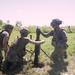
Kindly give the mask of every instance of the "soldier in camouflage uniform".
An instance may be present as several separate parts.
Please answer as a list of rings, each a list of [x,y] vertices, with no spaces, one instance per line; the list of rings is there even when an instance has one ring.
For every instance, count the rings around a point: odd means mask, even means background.
[[[3,58],[2,51],[3,49],[6,54],[6,50],[7,51],[9,46],[8,45],[9,38],[13,29],[13,26],[9,24],[5,24],[4,28],[5,29],[1,31],[0,34],[0,67],[1,69],[2,60]]]
[[[52,53],[51,58],[54,62],[59,61],[60,61],[64,62],[63,58],[67,58],[66,50],[68,46],[66,43],[67,42],[67,38],[65,30],[59,27],[60,24],[62,24],[62,21],[58,19],[53,19],[50,25],[53,27],[53,30],[46,34],[40,31],[40,28],[39,30],[41,34],[45,37],[53,36],[52,41],[52,46],[54,46],[54,51]]]
[[[8,67],[10,69],[8,70],[13,70],[17,68],[18,68],[18,67],[23,65],[23,56],[25,56],[26,52],[26,45],[29,43],[34,44],[38,44],[36,45],[41,44],[45,42],[44,40],[39,41],[35,41],[30,39],[27,37],[29,32],[28,31],[27,29],[21,29],[20,32],[21,36],[19,36],[14,40],[9,49],[7,53],[6,60],[6,65],[5,63],[6,67],[4,69],[5,71]]]

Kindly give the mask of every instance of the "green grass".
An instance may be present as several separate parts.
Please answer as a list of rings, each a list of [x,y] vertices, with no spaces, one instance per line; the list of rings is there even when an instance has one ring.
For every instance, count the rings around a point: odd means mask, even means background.
[[[53,46],[51,44],[52,37],[46,38],[41,35],[40,36],[40,40],[45,40],[45,43],[42,44],[41,47],[48,55],[52,55],[51,54],[53,50]],[[67,50],[68,54],[74,54],[75,52],[75,33],[67,33],[68,41],[69,42],[67,42],[69,46]],[[15,30],[14,32],[14,29],[10,37],[9,44],[11,44],[11,43],[14,39],[15,37],[20,35],[19,31],[17,31]],[[29,43],[26,47],[28,48],[26,49],[32,50],[30,49],[34,50],[35,49],[35,45]],[[36,40],[36,33],[29,33],[28,37],[30,38],[30,35],[32,35],[32,39],[35,40]],[[43,56],[41,55],[45,56],[41,50],[40,56]],[[28,58],[30,54],[28,52],[26,56],[28,56]]]
[[[71,74],[71,73],[75,74],[75,71],[74,73],[75,69],[74,66],[75,58],[74,60],[75,54],[75,30],[74,32],[75,28],[75,27],[72,27],[72,32],[74,33],[69,33],[68,29],[67,31],[67,26],[65,29],[66,29],[67,33],[68,40],[67,43],[69,46],[67,50],[68,55],[68,59],[67,59],[69,63],[68,67],[68,71],[67,74]],[[40,50],[39,61],[44,63],[46,65],[42,68],[34,68],[36,69],[29,67],[27,68],[29,68],[25,75],[51,75],[47,72],[52,69],[51,68],[51,66],[49,65],[51,62],[47,56]],[[41,48],[50,56],[54,48],[53,47],[51,44],[52,37],[46,38],[41,35],[40,36],[40,40],[45,40],[45,43],[41,44]],[[13,30],[13,31],[10,37],[9,44],[11,44],[11,43],[15,38],[15,37],[20,35],[19,30],[15,30],[17,29]],[[35,30],[35,26],[33,29],[34,29],[34,31],[32,30],[30,29],[32,28],[29,28],[31,33],[30,32],[28,36],[30,39],[30,35],[32,35],[32,39],[35,40],[36,40],[36,33],[34,32]],[[34,52],[35,46],[35,45],[29,43],[26,47],[27,47],[27,49],[31,50],[31,48]],[[49,27],[44,27],[40,29],[44,32],[49,32],[50,28],[49,29],[48,28]],[[30,59],[30,56],[31,54],[27,52],[26,57],[26,58]],[[22,74],[25,74],[23,72],[27,70],[24,69],[26,69],[26,65],[23,69],[23,70]],[[47,71],[46,73],[44,72],[47,68]],[[66,73],[62,74],[60,75],[66,75],[64,74]],[[1,72],[0,75],[3,75]],[[45,30],[46,29],[48,29],[48,30],[49,31]],[[48,69],[49,67],[50,69]],[[56,73],[55,75],[57,75]],[[34,56],[33,57],[34,59]]]
[[[75,52],[75,33],[69,33],[67,34],[68,38],[68,42],[67,42],[69,46],[67,50],[68,53],[70,54],[74,54]]]

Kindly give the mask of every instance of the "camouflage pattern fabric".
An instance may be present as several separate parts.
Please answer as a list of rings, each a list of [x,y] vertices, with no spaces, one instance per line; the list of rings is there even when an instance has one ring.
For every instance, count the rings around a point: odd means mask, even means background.
[[[3,44],[1,43],[3,43],[3,39],[6,34],[8,34],[8,32],[4,30],[3,29],[0,33],[0,66],[1,66],[3,58],[2,52],[3,48]],[[8,43],[8,42],[7,41],[7,43]]]
[[[0,67],[1,67],[3,56],[2,57],[2,52],[0,50]]]
[[[20,62],[23,57],[26,53],[25,52],[25,47],[28,42],[29,44],[29,39],[25,37],[18,37],[20,38],[16,38],[10,47],[7,53],[7,55],[6,59],[11,62],[13,62],[17,61],[18,62],[19,61]]]
[[[66,43],[65,38],[67,41],[67,37],[65,31],[62,29],[58,29],[60,30],[53,30],[48,34],[52,36],[53,36],[52,41],[52,46],[54,46],[54,50],[51,56],[53,59],[53,56],[57,57],[62,59],[63,62],[63,52],[65,52],[68,47],[68,45]]]

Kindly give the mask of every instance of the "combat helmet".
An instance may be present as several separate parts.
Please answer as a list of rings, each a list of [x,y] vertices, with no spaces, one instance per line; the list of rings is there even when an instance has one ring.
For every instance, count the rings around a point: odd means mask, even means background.
[[[28,29],[24,28],[20,30],[20,34],[26,37],[27,36],[29,32]]]
[[[62,21],[58,19],[53,19],[51,23],[50,24],[51,26],[58,25],[62,24]]]
[[[10,24],[5,24],[4,29],[6,30],[11,29],[11,30],[15,27]]]

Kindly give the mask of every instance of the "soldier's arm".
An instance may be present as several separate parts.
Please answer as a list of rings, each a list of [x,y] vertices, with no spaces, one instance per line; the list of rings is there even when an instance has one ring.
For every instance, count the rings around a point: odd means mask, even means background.
[[[29,39],[29,43],[31,43],[37,45],[41,44],[45,42],[45,40],[37,41]]]
[[[41,32],[42,35],[47,38],[48,37],[50,36],[49,33],[45,33]]]
[[[47,33],[44,33],[40,31],[40,32],[43,36],[47,38],[48,37],[53,36],[53,30]]]
[[[8,50],[8,46],[9,34],[7,32],[5,36],[3,39],[3,43],[4,51],[6,52]]]
[[[43,36],[47,38],[48,37],[53,35],[53,30],[47,33],[43,33],[39,28],[38,30]]]

